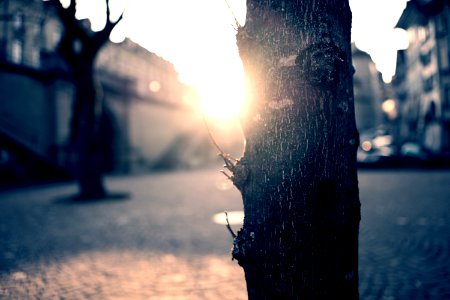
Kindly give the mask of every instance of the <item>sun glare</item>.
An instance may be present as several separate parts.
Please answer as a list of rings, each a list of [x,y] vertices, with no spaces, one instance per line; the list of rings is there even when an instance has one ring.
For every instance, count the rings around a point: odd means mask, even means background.
[[[244,25],[246,12],[246,0],[213,1],[207,0],[188,1],[180,0],[162,1],[126,0],[111,0],[111,18],[116,19],[125,9],[124,18],[115,29],[110,37],[113,42],[121,42],[125,36],[174,64],[181,81],[192,86],[198,91],[199,98],[196,102],[205,116],[213,120],[222,121],[235,119],[244,107],[245,93],[244,73],[236,45],[236,24]],[[406,0],[382,0],[378,1],[364,0],[350,0],[351,7],[354,14],[352,34],[353,39],[361,50],[369,52],[378,70],[382,72],[384,81],[389,82],[395,73],[396,51],[408,47],[407,33],[400,29],[393,29],[402,11],[406,5]],[[100,30],[105,25],[105,2],[100,0],[77,0],[77,18],[90,18],[93,30]],[[155,82],[149,91],[158,89]],[[61,0],[64,5],[68,6],[69,0]]]
[[[200,101],[200,108],[202,112],[206,117],[214,119],[218,121],[225,121],[237,118],[239,115],[245,99],[245,91],[243,79],[241,80],[236,79],[244,76],[236,76],[235,70],[230,69],[227,74],[223,74],[222,78],[212,78],[213,81],[208,84],[198,86]]]
[[[123,19],[113,31],[110,38],[112,42],[121,43],[126,36],[137,42],[142,46],[173,63],[179,75],[180,81],[192,86],[197,91],[199,98],[191,102],[210,120],[224,123],[235,120],[238,116],[244,103],[245,93],[244,73],[236,45],[236,20],[241,25],[245,23],[245,1],[239,0],[228,0],[228,4],[224,1],[199,0],[195,3],[181,0],[165,1],[148,1],[136,0],[128,2],[124,0],[112,0],[111,11],[112,19],[117,18],[121,11],[125,10]],[[97,0],[77,0],[77,19],[89,18],[94,31],[101,30],[105,23],[105,1]],[[158,83],[152,82],[148,89],[153,92],[159,90]],[[69,0],[62,0],[65,6],[69,5]],[[149,12],[153,13],[152,18],[148,17]],[[177,5],[178,9],[174,10],[173,6]]]
[[[195,1],[174,0],[170,1],[135,1],[128,4],[123,23],[123,27],[114,32],[114,38],[120,40],[121,34],[120,29],[130,38],[151,51],[174,64],[175,68],[179,75],[180,81],[193,87],[197,92],[199,98],[192,102],[211,121],[223,121],[235,119],[239,114],[245,98],[243,70],[236,44],[236,19],[242,26],[245,22],[246,5],[244,0],[228,0],[228,4],[224,1],[199,0]]]

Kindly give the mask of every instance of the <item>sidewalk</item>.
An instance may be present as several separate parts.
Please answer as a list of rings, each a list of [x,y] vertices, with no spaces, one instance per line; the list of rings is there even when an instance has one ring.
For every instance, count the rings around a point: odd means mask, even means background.
[[[107,186],[111,192],[130,192],[129,199],[113,199],[88,203],[73,203],[67,198],[77,192],[73,184],[59,184],[0,193],[0,299],[246,299],[245,279],[241,267],[231,260],[230,249],[233,241],[225,226],[212,223],[212,216],[225,210],[242,210],[240,196],[221,173],[212,171],[199,171],[192,173],[178,173],[108,179]]]
[[[223,175],[214,170],[205,170],[129,177],[107,178],[108,190],[114,193],[130,193],[129,197],[90,202],[73,202],[68,198],[76,193],[75,184],[58,184],[0,192],[0,299],[230,299],[246,299],[245,281],[242,269],[231,258],[232,239],[225,226],[214,223],[212,219],[215,214],[225,211],[243,210],[240,195]],[[450,171],[418,171],[408,170],[399,172],[383,171],[362,171],[359,176],[362,213],[360,236],[360,299],[450,299],[449,270],[450,261],[448,212],[450,205]]]
[[[224,256],[213,255],[195,256],[186,256],[170,254],[154,253],[147,251],[102,251],[100,252],[88,252],[49,263],[36,264],[32,267],[23,266],[8,276],[1,278],[2,291],[0,298],[9,299],[246,299],[245,283],[242,270]]]

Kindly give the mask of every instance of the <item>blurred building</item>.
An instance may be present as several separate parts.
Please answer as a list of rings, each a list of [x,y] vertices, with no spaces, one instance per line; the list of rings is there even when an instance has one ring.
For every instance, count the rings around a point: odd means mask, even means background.
[[[0,0],[0,169],[3,177],[26,177],[26,173],[33,169],[42,176],[42,170],[68,171],[70,164],[70,153],[67,146],[73,99],[73,86],[68,75],[68,69],[55,51],[63,29],[52,9],[42,0]],[[196,97],[193,89],[179,82],[177,74],[172,64],[153,54],[126,38],[121,44],[108,43],[101,51],[97,59],[96,74],[103,91],[106,128],[104,143],[108,164],[105,168],[110,171],[125,172],[162,167],[191,166],[200,164],[214,153],[210,146],[201,118],[192,111],[192,104]]]
[[[408,31],[410,42],[409,48],[398,52],[397,67],[396,75],[393,81],[399,102],[401,121],[400,135],[404,142],[417,142],[426,149],[434,153],[450,152],[450,69],[449,65],[450,49],[450,2],[446,0],[410,0],[399,20],[397,26]]]
[[[353,79],[354,88],[355,110],[355,114],[357,126],[360,133],[377,128],[383,123],[383,118],[381,110],[381,106],[383,98],[383,84],[380,75],[375,66],[369,54],[359,49],[352,43],[352,61],[355,71]]]

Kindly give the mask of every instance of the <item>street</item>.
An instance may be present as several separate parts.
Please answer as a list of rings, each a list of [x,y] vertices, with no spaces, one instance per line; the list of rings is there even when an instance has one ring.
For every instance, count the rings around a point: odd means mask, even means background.
[[[0,299],[246,299],[245,281],[242,269],[231,258],[232,237],[224,225],[213,223],[213,216],[224,211],[242,211],[241,195],[222,174],[215,170],[199,170],[124,177],[107,177],[106,184],[114,197],[102,201],[74,202],[71,198],[77,190],[74,183],[60,183],[0,192]],[[450,259],[449,255],[450,229],[448,220],[450,201],[450,170],[411,170],[359,170],[360,195],[362,206],[362,218],[360,230],[360,299],[450,299]],[[235,232],[240,227],[233,224]]]

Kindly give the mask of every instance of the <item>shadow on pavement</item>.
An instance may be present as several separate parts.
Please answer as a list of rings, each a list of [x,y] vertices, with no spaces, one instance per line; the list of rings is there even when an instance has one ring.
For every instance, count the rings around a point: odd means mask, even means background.
[[[80,197],[79,194],[69,195],[61,197],[57,197],[53,199],[52,203],[57,204],[70,204],[68,205],[77,204],[93,204],[101,202],[111,202],[128,201],[132,199],[132,194],[128,192],[110,192],[104,198],[87,199]]]

